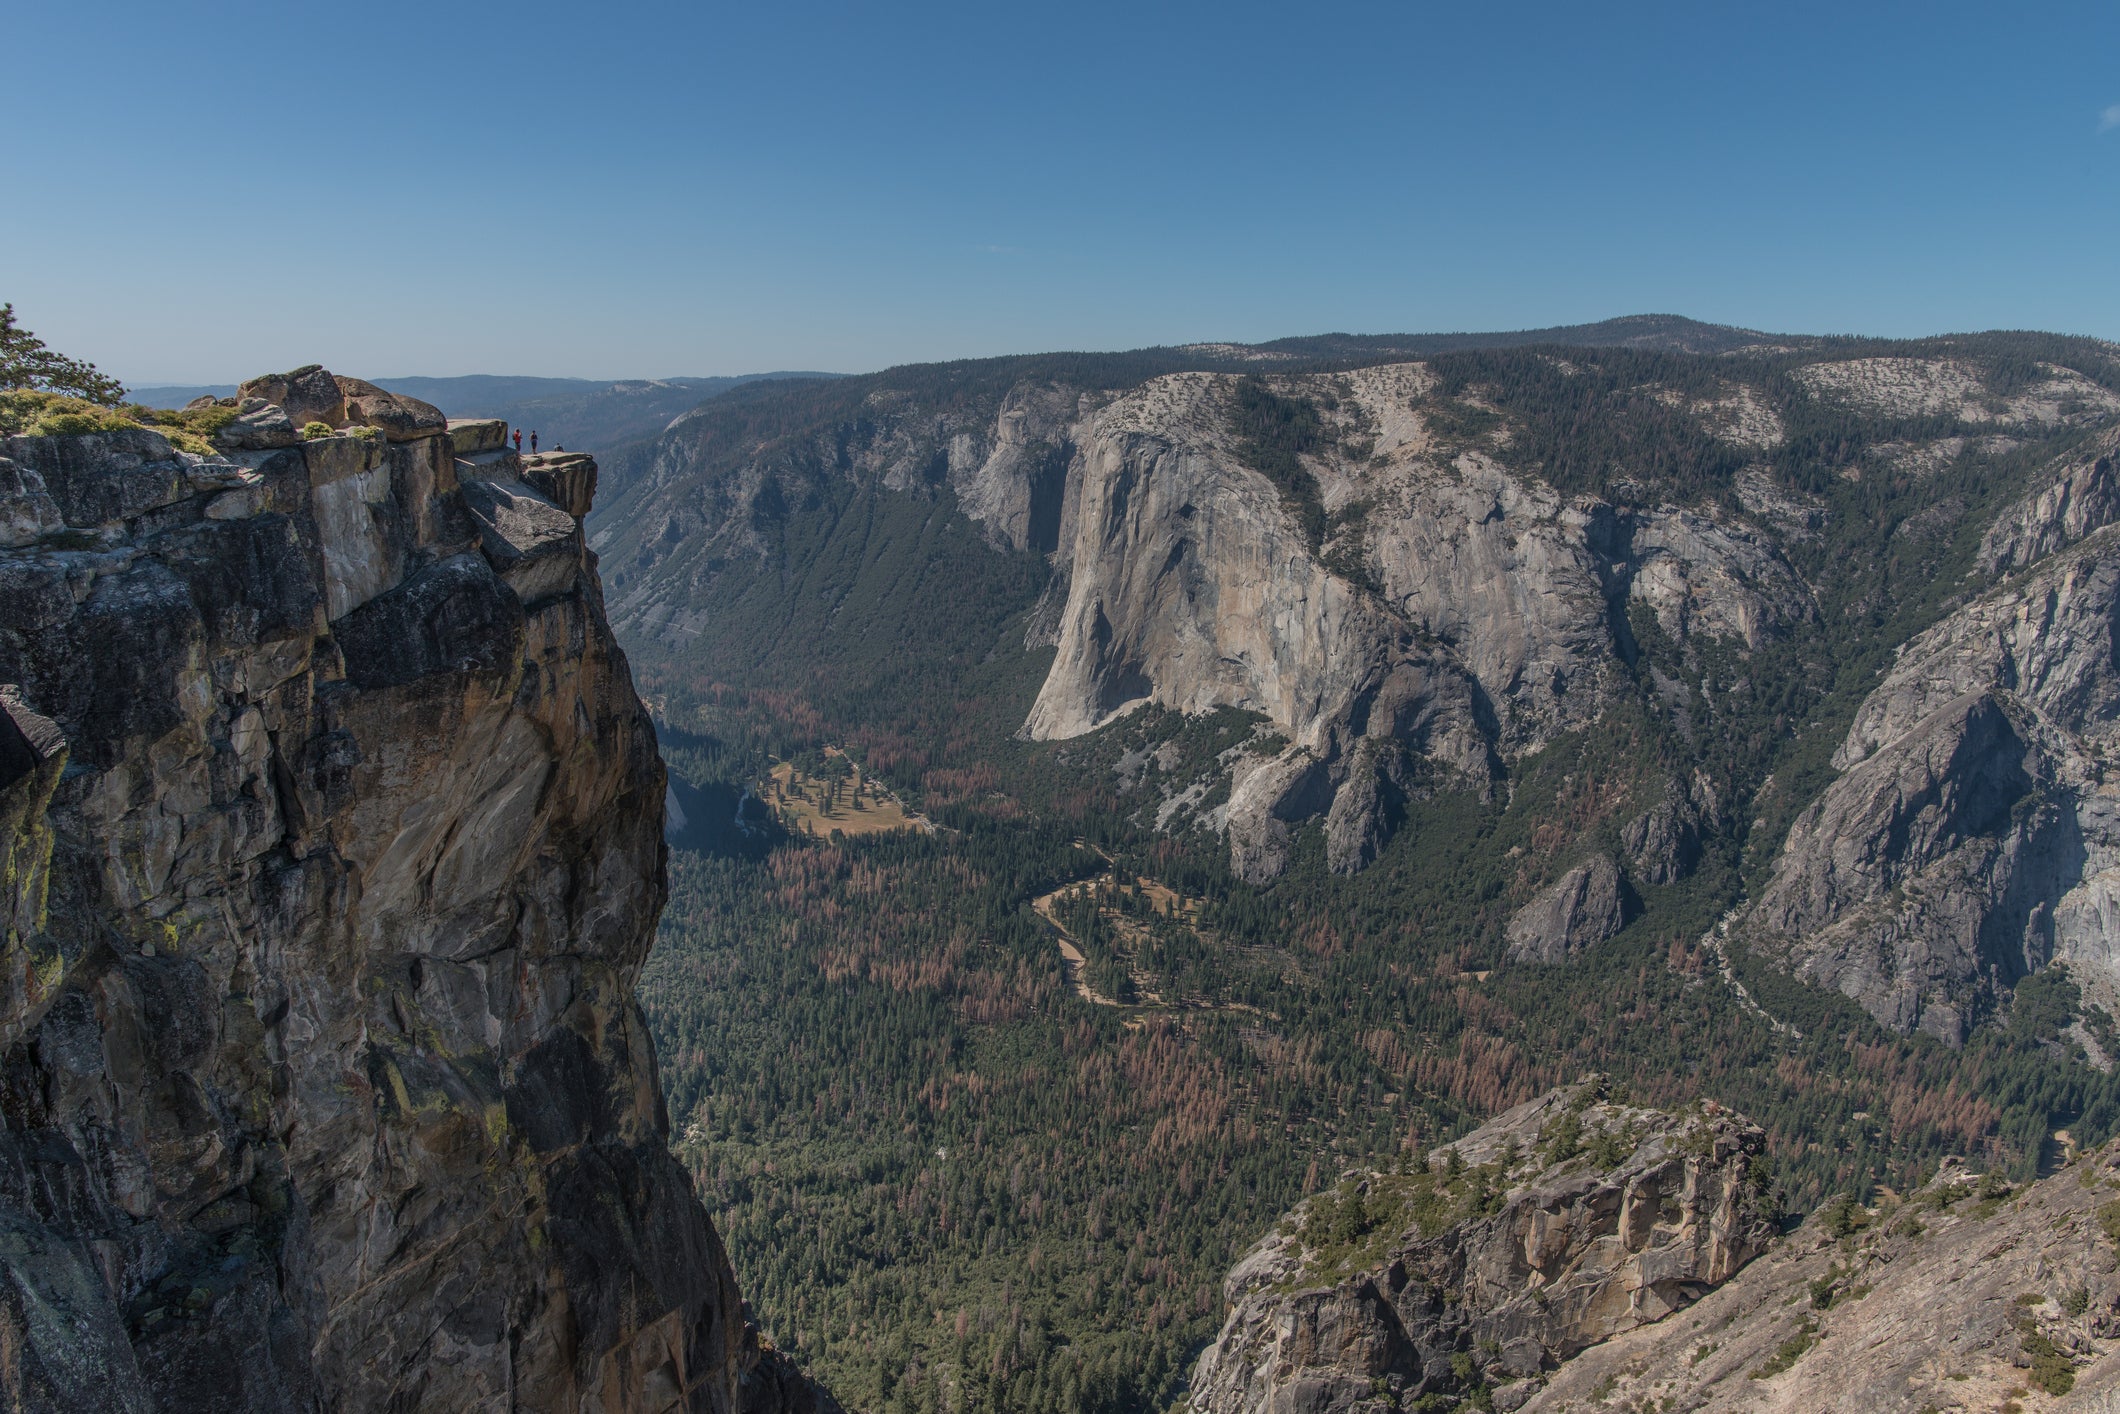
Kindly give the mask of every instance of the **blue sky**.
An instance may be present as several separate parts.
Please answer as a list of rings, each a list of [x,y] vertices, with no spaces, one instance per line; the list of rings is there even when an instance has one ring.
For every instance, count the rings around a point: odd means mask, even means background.
[[[51,343],[135,382],[220,381],[309,360],[372,376],[482,372],[646,377],[792,367],[849,370],[956,356],[1319,333],[1513,328],[1656,310],[1774,330],[1912,333],[2031,326],[2120,338],[2120,5],[1578,4],[1049,5],[372,3],[356,7],[0,0],[10,78],[0,89],[0,297]]]

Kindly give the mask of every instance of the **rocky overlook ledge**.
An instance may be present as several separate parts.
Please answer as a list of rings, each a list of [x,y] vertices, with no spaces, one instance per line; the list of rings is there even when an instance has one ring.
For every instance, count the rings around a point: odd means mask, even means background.
[[[1677,1115],[1606,1100],[1601,1076],[1513,1108],[1467,1136],[1392,1173],[1348,1173],[1338,1185],[1308,1199],[1232,1268],[1224,1287],[1231,1310],[1217,1339],[1202,1353],[1192,1383],[1192,1409],[1202,1414],[1389,1414],[1394,1410],[1518,1409],[1567,1361],[1616,1335],[1660,1321],[1724,1284],[1766,1247],[1774,1231],[1761,1190],[1764,1130],[1710,1103]]]
[[[831,1406],[749,1330],[720,1240],[669,1151],[654,1055],[632,991],[664,898],[663,770],[581,535],[597,472],[586,456],[517,457],[500,422],[448,422],[431,406],[314,368],[251,383],[209,426],[214,452],[185,451],[150,427],[0,439],[0,1042],[0,1387],[16,1410],[714,1410]]]

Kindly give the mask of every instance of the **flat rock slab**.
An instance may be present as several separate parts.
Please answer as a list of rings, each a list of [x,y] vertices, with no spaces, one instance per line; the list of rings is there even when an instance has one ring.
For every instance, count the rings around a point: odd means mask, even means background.
[[[485,451],[499,450],[505,447],[509,429],[505,419],[450,419],[446,427],[452,451],[459,456]]]
[[[593,501],[597,479],[597,464],[590,455],[579,453],[552,452],[533,455],[523,459],[523,479],[577,519],[585,517]]]
[[[521,481],[510,478],[472,478],[462,480],[464,502],[479,530],[481,548],[487,560],[526,605],[571,588],[582,561],[583,543],[578,520]]]

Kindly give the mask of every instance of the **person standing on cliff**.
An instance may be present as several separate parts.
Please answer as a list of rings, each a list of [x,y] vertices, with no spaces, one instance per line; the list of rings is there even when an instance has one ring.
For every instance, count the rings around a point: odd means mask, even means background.
[[[518,427],[513,434],[513,438],[515,450],[519,454],[521,450],[522,440],[522,431]]]
[[[538,446],[538,434],[533,430],[530,435],[530,442],[532,454],[536,454]]]

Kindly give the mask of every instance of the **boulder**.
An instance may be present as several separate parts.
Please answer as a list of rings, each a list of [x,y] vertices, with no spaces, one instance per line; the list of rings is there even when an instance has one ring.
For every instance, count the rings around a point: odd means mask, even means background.
[[[522,482],[508,478],[468,479],[461,482],[464,503],[479,531],[480,546],[487,560],[526,605],[570,589],[582,564],[583,543],[579,523],[563,509],[551,503]]]
[[[300,429],[284,408],[253,396],[244,398],[238,405],[238,417],[215,433],[213,439],[215,446],[225,451],[254,451],[271,450],[293,446],[301,441]]]
[[[585,517],[591,508],[596,488],[597,466],[593,458],[581,453],[552,452],[532,455],[522,459],[522,479],[577,519]]]
[[[448,429],[448,421],[436,407],[420,400],[387,391],[363,380],[340,377],[335,380],[343,399],[346,422],[379,428],[391,442],[403,442],[444,434]]]
[[[506,444],[510,425],[503,419],[451,419],[446,423],[452,453],[460,457],[482,451],[503,449]]]
[[[321,422],[335,428],[347,422],[345,399],[337,379],[320,365],[312,364],[281,374],[268,375],[246,381],[239,388],[238,399],[256,398],[281,407],[294,426],[300,428],[311,422]]]

